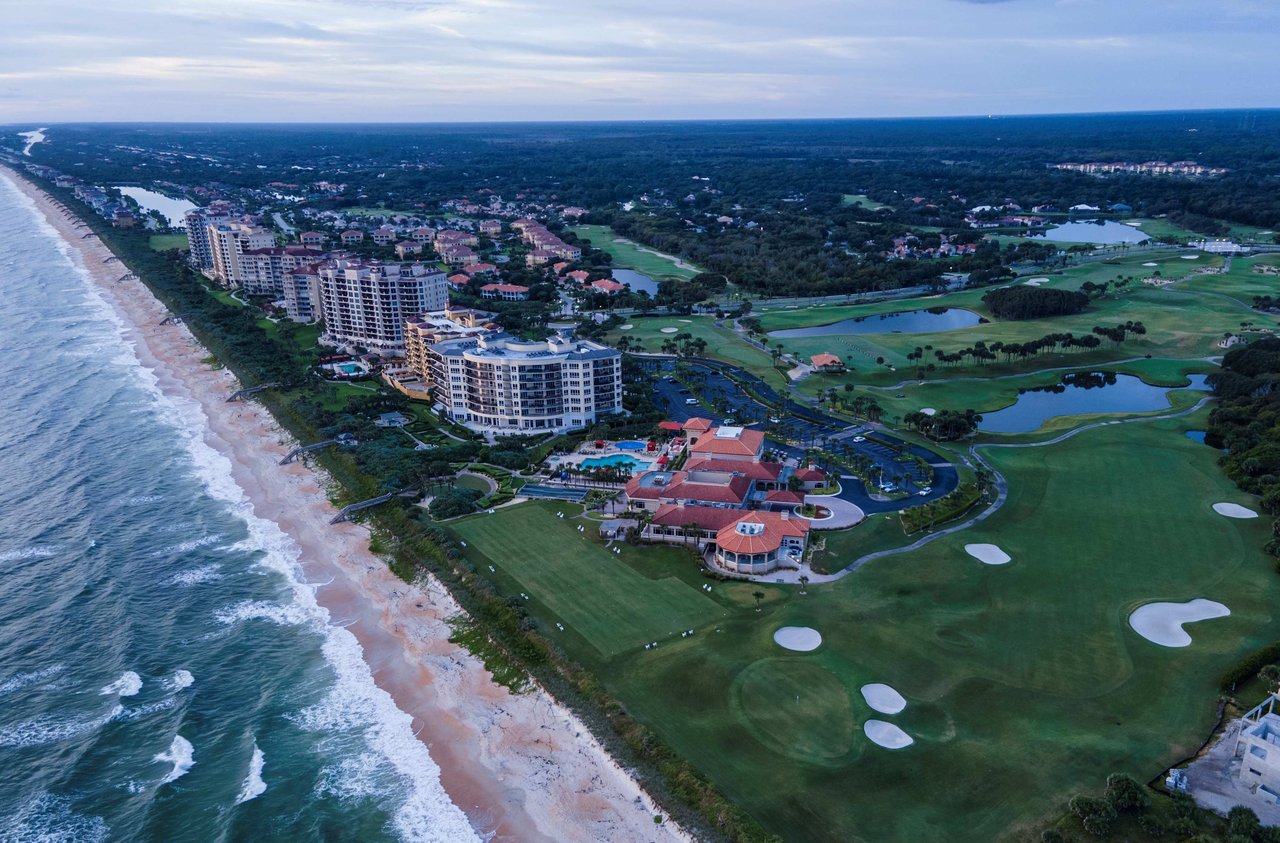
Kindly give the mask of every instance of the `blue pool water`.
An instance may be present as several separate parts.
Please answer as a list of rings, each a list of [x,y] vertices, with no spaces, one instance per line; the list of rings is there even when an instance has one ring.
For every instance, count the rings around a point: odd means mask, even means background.
[[[610,466],[628,468],[634,473],[646,470],[650,467],[650,462],[639,460],[629,455],[621,454],[608,455],[610,456],[588,458],[581,463],[584,468],[596,468]]]
[[[640,451],[647,449],[647,443],[640,441],[622,441],[616,443],[616,447],[622,450]]]
[[[349,374],[360,374],[363,370],[358,364],[344,364],[338,367],[343,372]]]

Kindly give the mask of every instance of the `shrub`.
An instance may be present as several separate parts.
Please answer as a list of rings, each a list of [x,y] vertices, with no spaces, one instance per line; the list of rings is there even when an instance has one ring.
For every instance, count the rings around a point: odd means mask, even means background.
[[[1111,806],[1118,811],[1124,811],[1146,808],[1150,803],[1150,798],[1143,786],[1131,776],[1117,772],[1107,778],[1105,797]]]

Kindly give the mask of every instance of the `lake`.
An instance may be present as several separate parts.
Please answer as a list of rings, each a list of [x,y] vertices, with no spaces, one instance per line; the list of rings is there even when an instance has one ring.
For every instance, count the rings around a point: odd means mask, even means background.
[[[198,207],[184,198],[173,198],[157,192],[138,187],[129,186],[125,187],[118,187],[121,193],[137,202],[144,209],[158,211],[166,218],[170,227],[177,228],[185,228],[185,214]]]
[[[614,280],[622,284],[628,285],[633,292],[644,291],[655,297],[658,292],[658,283],[648,276],[631,269],[620,269],[614,268],[612,272]]]
[[[1066,375],[1059,384],[1022,391],[1013,405],[984,415],[978,430],[995,433],[1023,433],[1037,430],[1048,420],[1055,417],[1088,414],[1137,413],[1165,409],[1171,406],[1167,393],[1176,388],[1149,385],[1136,376],[1111,373],[1087,372]],[[1190,375],[1190,385],[1182,389],[1206,390],[1205,375]]]
[[[1070,222],[1050,228],[1044,235],[1037,235],[1056,242],[1073,243],[1089,243],[1101,245],[1110,245],[1127,243],[1135,244],[1147,241],[1151,237],[1135,227],[1109,220],[1100,224],[1092,221]]]
[[[975,326],[983,320],[976,312],[957,308],[931,308],[931,309],[897,312],[850,319],[825,325],[772,331],[767,335],[774,338],[793,338],[817,336],[892,333],[923,333],[949,331]]]

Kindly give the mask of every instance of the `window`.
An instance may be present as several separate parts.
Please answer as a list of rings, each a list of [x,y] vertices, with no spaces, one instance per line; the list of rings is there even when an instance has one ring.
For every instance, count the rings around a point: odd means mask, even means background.
[[[1267,752],[1260,747],[1256,746],[1250,746],[1250,754],[1256,757],[1263,759],[1267,758]]]

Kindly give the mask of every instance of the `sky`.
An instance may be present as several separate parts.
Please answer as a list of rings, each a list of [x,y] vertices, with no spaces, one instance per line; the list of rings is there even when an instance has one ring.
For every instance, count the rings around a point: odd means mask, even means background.
[[[84,121],[381,122],[872,117],[1280,107],[1280,54],[1273,41],[1280,28],[1280,3],[1267,0],[598,0],[0,0],[0,123]]]

